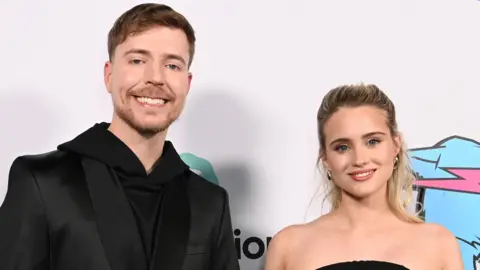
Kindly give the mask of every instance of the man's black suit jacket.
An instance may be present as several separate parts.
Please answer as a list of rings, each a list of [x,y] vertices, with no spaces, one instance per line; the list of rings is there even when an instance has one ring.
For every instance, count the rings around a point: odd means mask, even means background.
[[[53,152],[41,155],[19,157],[13,163],[10,170],[7,195],[0,209],[0,270],[74,270],[157,270],[238,270],[239,266],[233,238],[228,196],[224,189],[205,180],[189,170],[166,186],[156,242],[156,247],[151,263],[147,265],[136,223],[124,194],[114,181],[101,181],[108,177],[108,168],[92,159],[57,150]]]

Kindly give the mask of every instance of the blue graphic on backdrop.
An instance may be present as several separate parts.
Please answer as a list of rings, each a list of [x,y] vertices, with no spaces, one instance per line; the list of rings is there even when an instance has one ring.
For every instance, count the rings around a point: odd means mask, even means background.
[[[181,153],[180,156],[184,163],[188,165],[192,171],[193,171],[207,180],[213,183],[218,185],[219,181],[216,175],[213,167],[209,161],[194,154],[190,153]]]
[[[440,224],[449,229],[457,238],[461,248],[462,256],[466,270],[480,270],[480,143],[475,140],[458,136],[453,136],[444,139],[432,146],[423,148],[410,149],[409,154],[413,168],[417,175],[416,187],[419,191],[418,201],[422,203],[426,222],[432,222]]]

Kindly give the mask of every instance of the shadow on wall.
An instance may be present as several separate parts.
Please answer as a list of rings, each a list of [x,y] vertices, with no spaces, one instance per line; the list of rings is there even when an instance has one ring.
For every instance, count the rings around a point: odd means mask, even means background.
[[[186,129],[188,134],[192,134],[192,138],[187,136],[187,149],[194,149],[200,153],[206,153],[210,156],[228,156],[228,160],[218,160],[213,164],[194,153],[182,154],[182,158],[195,170],[211,181],[221,185],[229,191],[232,212],[238,215],[242,213],[241,205],[245,205],[249,195],[248,191],[250,184],[249,165],[247,164],[252,147],[255,127],[253,118],[248,117],[248,113],[238,100],[228,95],[228,91],[222,90],[198,91],[187,103]]]
[[[185,124],[187,132],[191,137],[187,136],[186,149],[194,149],[200,153],[205,153],[216,158],[209,161],[195,153],[183,153],[182,158],[192,169],[209,180],[222,186],[229,192],[231,210],[238,254],[242,269],[263,269],[259,266],[266,250],[262,253],[258,245],[247,240],[258,234],[249,228],[251,227],[247,220],[250,216],[249,212],[250,196],[250,188],[252,180],[251,167],[252,156],[256,135],[256,123],[254,118],[250,115],[246,106],[224,89],[210,89],[198,91],[190,97],[186,105]],[[250,246],[245,253],[244,246],[245,241]],[[262,244],[266,246],[265,238]]]
[[[62,121],[61,110],[56,113],[53,110],[50,102],[40,96],[35,90],[29,92],[23,91],[4,91],[0,92],[0,115],[2,150],[0,157],[0,204],[2,203],[6,194],[8,182],[8,176],[10,168],[14,159],[20,155],[31,154],[49,144],[55,136],[55,132],[61,125]]]

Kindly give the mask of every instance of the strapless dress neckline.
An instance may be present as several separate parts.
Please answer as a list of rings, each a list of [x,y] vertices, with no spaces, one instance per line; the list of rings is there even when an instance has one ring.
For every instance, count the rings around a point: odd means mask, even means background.
[[[355,261],[341,262],[328,265],[315,269],[318,270],[359,270],[363,269],[367,270],[410,270],[404,266],[397,264],[389,262],[381,261],[366,260],[364,261]]]

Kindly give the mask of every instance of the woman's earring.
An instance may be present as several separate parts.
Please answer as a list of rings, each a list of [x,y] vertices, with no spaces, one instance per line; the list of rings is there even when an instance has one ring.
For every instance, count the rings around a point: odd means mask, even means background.
[[[332,177],[330,171],[327,171],[327,179],[331,181],[332,179]]]
[[[398,165],[399,158],[397,157],[399,156],[397,156],[394,161],[394,169],[397,169]]]

